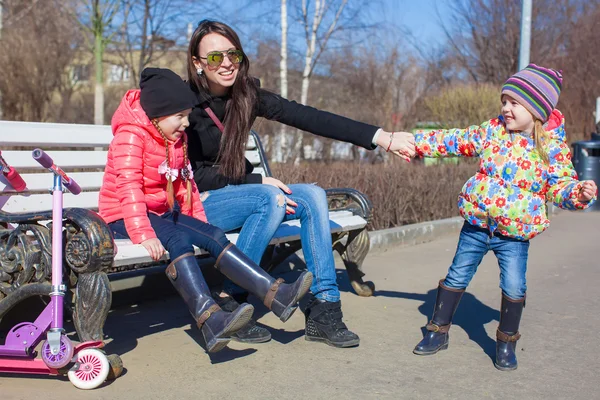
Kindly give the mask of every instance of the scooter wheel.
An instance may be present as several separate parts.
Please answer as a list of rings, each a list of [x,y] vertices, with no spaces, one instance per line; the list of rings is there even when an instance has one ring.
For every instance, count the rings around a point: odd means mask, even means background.
[[[96,388],[102,384],[107,378],[110,369],[110,365],[106,356],[100,350],[90,348],[80,351],[77,355],[77,363],[68,371],[67,375],[72,384],[79,389],[87,390]]]
[[[61,334],[59,352],[55,355],[52,354],[49,343],[47,340],[43,343],[41,350],[41,355],[44,362],[48,367],[55,369],[59,369],[64,367],[71,362],[74,352],[74,348],[72,342],[65,336]]]

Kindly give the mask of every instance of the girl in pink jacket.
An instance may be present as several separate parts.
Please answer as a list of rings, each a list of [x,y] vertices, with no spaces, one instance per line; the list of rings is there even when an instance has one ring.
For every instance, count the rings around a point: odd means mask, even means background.
[[[131,90],[126,93],[112,120],[114,138],[109,147],[107,163],[99,200],[99,213],[109,225],[116,238],[128,238],[146,248],[156,262],[168,251],[171,261],[166,270],[167,275],[188,306],[204,337],[208,352],[217,352],[226,346],[232,334],[247,324],[253,314],[253,307],[245,303],[231,313],[221,310],[212,298],[207,284],[195,259],[193,245],[206,250],[216,259],[215,267],[232,281],[256,295],[285,323],[296,309],[298,301],[306,294],[312,282],[312,274],[304,271],[293,284],[285,284],[282,279],[275,280],[234,246],[220,229],[208,223],[191,170],[187,154],[187,139],[184,129],[189,126],[188,116],[197,102],[196,97],[178,75],[168,69],[148,68],[141,73],[140,90]]]

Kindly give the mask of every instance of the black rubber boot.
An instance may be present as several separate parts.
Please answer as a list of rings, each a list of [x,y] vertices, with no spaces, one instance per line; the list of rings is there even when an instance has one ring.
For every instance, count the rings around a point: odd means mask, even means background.
[[[243,343],[263,343],[271,340],[271,333],[266,329],[256,325],[256,321],[252,318],[247,324],[232,335],[231,339]],[[233,312],[241,305],[232,296],[222,297],[217,293],[213,293],[213,298],[224,311]]]
[[[306,271],[301,273],[299,277],[294,283],[286,284],[282,278],[276,280],[265,271],[261,267],[257,265],[235,246],[231,243],[218,257],[216,263],[216,268],[237,285],[247,290],[261,299],[265,305],[284,322],[288,320],[297,308],[298,302],[308,291],[312,283],[312,273]]]
[[[504,371],[509,371],[517,369],[518,365],[516,355],[516,345],[520,335],[518,331],[523,309],[524,308],[525,298],[518,300],[514,300],[509,298],[503,294],[502,296],[500,322],[497,332],[496,358],[495,365],[497,369]]]
[[[419,355],[431,355],[448,348],[449,338],[449,331],[453,317],[462,296],[465,290],[449,288],[443,285],[443,280],[440,280],[437,293],[435,307],[431,321],[426,326],[427,332],[422,340],[414,348],[413,353]]]
[[[166,273],[175,288],[184,300],[202,332],[208,352],[217,352],[226,347],[232,335],[248,323],[251,318],[254,309],[252,305],[246,304],[241,305],[233,312],[225,312],[218,306],[211,296],[210,291],[193,254],[187,253],[172,261],[166,269]]]
[[[305,332],[305,340],[310,341],[323,342],[331,346],[341,348],[359,346],[360,339],[356,334],[350,331],[342,320],[343,316],[341,309],[341,301],[330,302],[314,298],[308,306],[305,312],[306,327]]]

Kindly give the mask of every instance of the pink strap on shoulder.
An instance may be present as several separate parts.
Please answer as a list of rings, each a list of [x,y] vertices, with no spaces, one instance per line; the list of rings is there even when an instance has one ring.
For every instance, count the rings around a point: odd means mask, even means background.
[[[224,127],[222,123],[215,114],[209,106],[209,105],[205,103],[203,108],[216,125],[221,132],[222,134],[224,130]]]

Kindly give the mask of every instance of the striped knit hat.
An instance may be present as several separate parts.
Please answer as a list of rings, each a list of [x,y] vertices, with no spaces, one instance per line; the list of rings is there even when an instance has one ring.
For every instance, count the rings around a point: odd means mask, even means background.
[[[562,85],[562,71],[558,71],[538,66],[534,64],[529,64],[526,68],[516,73],[506,81],[502,88],[501,95],[506,94],[512,97],[533,114],[537,118],[545,123],[558,101]]]

